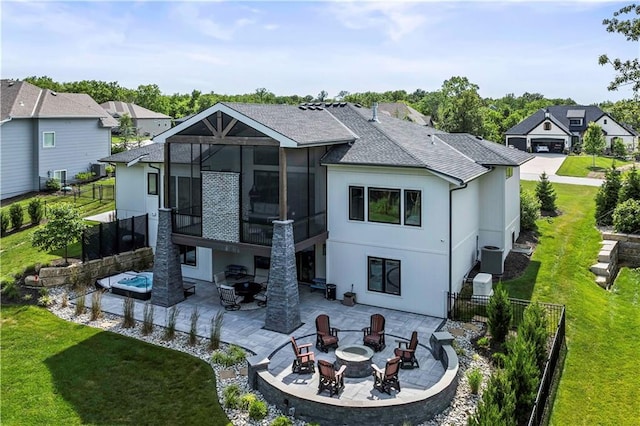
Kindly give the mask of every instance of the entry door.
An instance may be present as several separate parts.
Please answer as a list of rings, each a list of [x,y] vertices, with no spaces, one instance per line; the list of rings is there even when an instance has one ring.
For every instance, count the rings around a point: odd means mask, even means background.
[[[300,252],[296,253],[296,262],[298,277],[298,281],[307,283],[311,283],[315,276],[315,247],[312,247]]]

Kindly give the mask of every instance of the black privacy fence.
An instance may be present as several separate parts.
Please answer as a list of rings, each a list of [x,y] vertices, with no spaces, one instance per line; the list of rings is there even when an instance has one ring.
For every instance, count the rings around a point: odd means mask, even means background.
[[[88,228],[83,232],[82,245],[82,255],[83,261],[92,260],[137,249],[148,246],[148,215],[142,215],[123,219],[117,219],[111,222],[98,224]]]

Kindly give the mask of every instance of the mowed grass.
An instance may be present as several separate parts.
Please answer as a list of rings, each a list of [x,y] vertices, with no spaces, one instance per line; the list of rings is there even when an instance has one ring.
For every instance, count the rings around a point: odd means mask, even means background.
[[[116,334],[64,321],[44,309],[32,306],[2,307],[1,353],[2,357],[0,390],[2,394],[2,407],[0,421],[3,425],[141,424],[175,425],[192,424],[225,425],[230,424],[217,399],[215,377],[211,368],[203,361],[182,353],[155,346]]]
[[[571,155],[566,157],[563,163],[556,173],[557,175],[579,177],[587,177],[590,172],[601,172],[603,173],[615,163],[616,167],[632,164],[632,162],[615,159],[608,157],[597,156],[595,160],[595,167],[593,164],[593,156],[587,155]]]
[[[524,277],[504,283],[512,296],[567,305],[567,337],[568,351],[550,422],[555,425],[640,425],[640,376],[637,363],[640,355],[640,269],[622,268],[613,290],[606,291],[595,284],[595,277],[588,269],[596,260],[601,244],[601,238],[594,221],[594,196],[599,188],[554,184],[558,198],[557,203],[563,214],[554,218],[541,218],[538,222],[540,236],[538,246]],[[535,182],[521,182],[524,189],[535,189]]]
[[[34,227],[29,226],[30,219],[27,213],[27,207],[31,197],[17,202],[23,207],[24,215],[24,224],[20,231],[12,232],[0,239],[0,261],[1,267],[0,280],[11,280],[15,274],[22,273],[26,267],[38,264],[45,265],[64,256],[64,250],[48,252],[41,251],[31,246],[31,237],[34,231],[45,224]],[[78,209],[82,217],[86,217],[110,211],[115,209],[115,200],[95,200],[84,198],[75,199],[70,195],[46,195],[40,197],[47,207],[61,203],[71,203]],[[68,256],[77,258],[81,256],[81,246],[78,242],[68,247]],[[113,178],[95,184],[114,184]],[[8,207],[3,206],[3,210],[8,211]]]

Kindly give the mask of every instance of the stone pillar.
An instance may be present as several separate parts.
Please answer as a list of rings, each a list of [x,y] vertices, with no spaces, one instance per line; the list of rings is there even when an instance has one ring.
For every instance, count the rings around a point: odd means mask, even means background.
[[[267,305],[265,323],[265,329],[282,333],[289,334],[302,325],[300,315],[299,297],[293,231],[293,220],[288,220],[273,222],[273,231],[270,270],[267,292]]]
[[[171,238],[172,228],[171,209],[167,208],[160,208],[158,212],[158,226],[156,247],[153,271],[153,283],[151,303],[158,306],[169,307],[184,300],[184,294],[181,268],[180,255],[178,246],[172,243]]]

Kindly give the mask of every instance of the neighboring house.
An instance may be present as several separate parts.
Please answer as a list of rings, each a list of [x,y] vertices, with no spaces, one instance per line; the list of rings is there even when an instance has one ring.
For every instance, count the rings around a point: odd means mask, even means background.
[[[612,139],[621,138],[628,150],[633,151],[637,148],[637,133],[615,120],[607,113],[595,106],[561,105],[559,106],[552,106],[539,110],[511,128],[506,132],[506,145],[528,152],[568,152],[574,150],[582,144],[582,139],[589,123],[594,122],[601,126],[606,140],[606,150],[610,150]]]
[[[1,80],[1,114],[0,118],[1,166],[0,198],[5,199],[40,189],[48,179],[55,178],[63,182],[74,177],[77,173],[88,171],[94,163],[111,152],[111,128],[117,126],[117,122],[102,109],[88,94],[59,93],[46,89],[41,89],[27,82],[11,80]]]
[[[219,103],[155,138],[154,144],[102,159],[117,165],[116,203],[118,218],[149,212],[151,221],[156,217],[159,204],[173,209],[173,243],[180,245],[183,276],[213,281],[213,275],[232,265],[244,265],[251,274],[255,267],[269,262],[274,219],[292,219],[298,282],[310,282],[318,276],[337,286],[337,295],[353,289],[359,303],[442,317],[446,317],[446,292],[459,291],[467,274],[477,263],[482,246],[489,245],[503,249],[503,262],[520,233],[519,192],[519,166],[532,158],[529,154],[466,134],[448,134],[346,103],[305,106]]]
[[[133,125],[136,129],[138,135],[145,136],[155,136],[171,128],[172,117],[161,113],[155,112],[135,104],[116,101],[106,101],[100,105],[113,117],[118,120],[122,115],[127,114],[132,118]]]
[[[378,103],[378,109],[379,113],[383,113],[395,118],[404,119],[424,126],[435,127],[431,117],[432,116],[426,116],[406,104],[399,102],[393,103]]]

